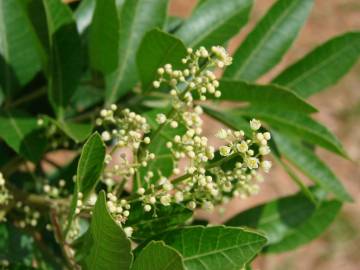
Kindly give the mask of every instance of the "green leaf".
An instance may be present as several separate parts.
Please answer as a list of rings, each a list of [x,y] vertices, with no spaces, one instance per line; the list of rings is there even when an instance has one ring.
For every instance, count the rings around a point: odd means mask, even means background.
[[[117,66],[119,39],[119,22],[115,0],[97,0],[90,28],[89,44],[90,64],[93,69],[100,71],[104,74],[108,74],[114,70]]]
[[[59,0],[43,0],[48,25],[50,49],[49,71],[48,82],[48,93],[50,102],[59,119],[63,117],[65,108],[67,107],[73,94],[76,89],[82,70],[82,57],[80,39],[70,8]]]
[[[272,201],[247,210],[233,217],[224,223],[228,226],[246,226],[257,229],[265,233],[265,234],[268,239],[268,245],[280,242],[285,236],[289,230],[296,227],[301,224],[313,214],[316,209],[314,204],[310,201],[307,198],[302,192],[296,194],[278,199]]]
[[[60,126],[63,131],[71,138],[76,142],[78,143],[84,141],[91,134],[92,128],[93,128],[91,124],[87,123],[76,123],[68,120],[64,122],[60,122]]]
[[[226,69],[223,77],[253,81],[257,79],[268,71],[278,63],[291,45],[305,21],[310,11],[313,4],[313,0],[278,0],[256,26],[241,45],[234,55],[233,64]]]
[[[39,55],[35,33],[23,7],[20,0],[0,0],[0,87],[6,96],[11,96],[19,87],[28,83],[41,68],[41,59]]]
[[[262,85],[252,84],[242,81],[234,81],[225,79],[220,81],[220,86],[222,94],[220,98],[221,100],[238,101],[250,102],[252,105],[270,107],[275,107],[280,110],[288,110],[307,113],[312,113],[317,111],[316,109],[301,98],[287,89],[276,85]]]
[[[99,195],[95,206],[93,212],[91,223],[89,230],[90,230],[91,245],[88,246],[88,253],[84,260],[87,269],[92,270],[92,269],[101,270],[125,270],[130,269],[133,257],[131,250],[131,243],[120,226],[117,224],[111,216],[106,206],[106,201],[105,192],[102,191]],[[89,244],[88,240],[85,244]]]
[[[98,133],[94,133],[87,141],[83,147],[78,166],[76,180],[79,187],[79,191],[83,193],[84,201],[88,197],[96,185],[99,179],[103,169],[105,156],[106,152],[106,147]]]
[[[167,230],[174,229],[180,225],[182,225],[192,217],[192,211],[187,208],[180,205],[173,205],[170,207],[164,206],[160,204],[157,204],[153,207],[156,207],[156,217],[153,212],[144,212],[143,207],[141,203],[133,204],[128,220],[126,222],[126,226],[130,226],[134,228],[134,232],[132,237],[135,239],[145,239],[163,232]]]
[[[202,46],[209,47],[213,45],[219,45],[223,44],[240,31],[241,28],[247,23],[249,14],[252,6],[252,0],[229,0],[225,1],[211,0],[207,0],[198,7],[193,13],[189,19],[185,21],[185,22],[175,34],[177,36],[184,42],[186,46],[193,47],[197,47]]]
[[[25,158],[36,163],[40,160],[42,156],[45,151],[47,144],[44,134],[41,130],[37,123],[37,119],[24,113],[16,111],[9,111],[0,113],[0,137],[16,152],[21,155]]]
[[[208,227],[196,226],[184,228],[170,231],[155,238],[162,240],[168,245],[176,249],[182,254],[184,263],[187,269],[230,270],[239,270],[257,254],[266,243],[266,238],[258,233],[247,229],[221,226]]]
[[[333,200],[323,202],[310,218],[297,227],[289,230],[281,241],[275,244],[267,246],[264,252],[275,253],[289,251],[308,243],[313,240],[320,236],[329,226],[333,221],[341,209],[342,204],[337,201]]]
[[[244,109],[238,109],[225,112],[234,116],[232,117],[241,116],[245,116],[252,117],[263,120],[272,126],[287,132],[308,142],[322,147],[328,150],[346,157],[346,154],[337,138],[325,127],[308,116],[303,114],[294,112],[277,110],[277,108],[259,107],[252,106]]]
[[[247,121],[242,117],[236,116],[233,114],[226,111],[221,111],[205,106],[202,107],[205,113],[222,123],[235,130],[243,130],[247,135],[251,135],[252,131],[250,127],[249,122]]]
[[[70,228],[74,217],[78,199],[78,194],[80,191],[83,195],[82,200],[85,202],[97,184],[102,172],[104,166],[104,162],[106,151],[106,147],[99,134],[97,132],[90,136],[90,137],[84,145],[82,151],[79,161],[77,169],[76,180],[74,192],[71,203],[68,218],[68,222],[65,231],[65,235],[67,234]]]
[[[69,120],[63,121],[65,120],[57,120],[47,116],[44,116],[45,119],[53,123],[54,124],[68,136],[77,143],[84,141],[90,134],[92,130],[92,125],[87,123],[80,123],[72,122]]]
[[[300,143],[278,132],[272,131],[273,137],[280,152],[300,170],[309,178],[320,186],[325,190],[334,194],[339,200],[344,201],[352,201],[351,196],[347,192],[339,180],[335,175],[317,156],[314,152],[308,149]]]
[[[77,27],[79,33],[82,33],[87,29],[91,22],[94,13],[96,2],[96,0],[82,0],[77,8],[74,13],[74,17],[76,21]]]
[[[169,34],[168,34],[157,29],[154,29],[146,34],[144,37],[137,53],[137,66],[139,74],[142,84],[142,91],[145,93],[149,91],[153,88],[152,82],[159,76],[157,72],[158,68],[168,63],[172,64],[175,69],[179,69],[184,66],[181,63],[181,59],[186,56],[187,52],[185,47],[183,43],[178,39]]]
[[[273,82],[278,84],[285,85],[293,90],[299,95],[306,98],[336,83],[341,77],[345,75],[348,71],[358,60],[360,53],[360,32],[350,32],[334,38],[321,45],[294,64],[287,68],[279,75],[275,78]]]
[[[135,261],[133,267],[130,269],[135,270],[170,270],[168,269],[175,270],[184,270],[185,268],[182,259],[181,255],[174,249],[164,244],[163,242],[151,241],[141,252]]]
[[[118,66],[116,71],[109,75],[107,79],[106,100],[107,104],[112,103],[125,94],[134,86],[138,78],[136,67],[136,53],[143,37],[146,32],[156,27],[162,28],[166,20],[167,0],[155,0],[151,1],[145,0],[134,0],[130,1],[125,1],[120,13],[120,37],[118,59]]]

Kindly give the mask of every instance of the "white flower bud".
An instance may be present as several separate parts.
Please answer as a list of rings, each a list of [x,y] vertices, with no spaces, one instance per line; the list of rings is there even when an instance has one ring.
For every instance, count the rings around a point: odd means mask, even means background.
[[[144,211],[147,212],[151,211],[152,208],[151,205],[147,204],[145,205],[144,206]]]
[[[158,81],[154,81],[153,84],[154,88],[159,88],[160,86],[160,82]]]
[[[270,153],[270,148],[267,146],[263,146],[259,148],[259,153],[262,155],[266,155]]]
[[[125,233],[128,238],[130,238],[132,236],[133,232],[133,228],[131,227],[125,227],[124,230]]]
[[[264,171],[264,172],[268,173],[272,166],[272,165],[271,161],[265,160],[261,162],[261,166]]]
[[[143,195],[145,193],[145,189],[141,187],[141,188],[138,189],[137,192],[139,195]]]
[[[268,132],[266,132],[263,134],[265,139],[268,140],[272,139],[271,138],[271,134]]]
[[[107,131],[103,131],[101,135],[103,141],[107,141],[111,140],[111,134]]]
[[[173,128],[177,128],[178,126],[178,125],[177,121],[171,121],[170,126]]]
[[[257,130],[261,127],[261,122],[259,120],[253,119],[250,121],[250,126],[252,130],[256,131]]]

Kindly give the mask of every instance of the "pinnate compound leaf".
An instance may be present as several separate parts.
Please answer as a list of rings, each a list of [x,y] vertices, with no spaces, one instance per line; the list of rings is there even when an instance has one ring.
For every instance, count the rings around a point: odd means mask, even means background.
[[[292,139],[285,135],[278,132],[272,131],[273,136],[277,146],[280,152],[284,156],[309,178],[325,190],[334,194],[336,198],[342,201],[351,201],[352,199],[340,181],[336,176],[317,156],[314,152],[308,149],[303,145],[297,141]]]
[[[89,47],[90,64],[92,68],[105,74],[112,72],[117,67],[118,57],[119,35],[119,20],[115,0],[97,0],[91,24],[90,26]]]
[[[186,56],[186,49],[183,43],[178,39],[171,35],[161,31],[162,30],[154,29],[146,34],[143,39],[137,53],[137,65],[139,74],[142,84],[142,91],[147,92],[153,88],[152,83],[155,79],[159,76],[157,72],[158,68],[163,66],[168,63],[172,64],[175,70],[184,66],[181,63],[181,59]]]
[[[20,0],[0,0],[0,87],[6,96],[11,96],[17,91],[20,86],[24,85],[31,80],[34,76],[41,68],[41,60],[38,49],[35,34],[31,24],[21,3]]]
[[[343,76],[347,73],[350,68],[356,63],[360,55],[360,32],[351,32],[331,39],[325,43],[316,48],[297,62],[287,68],[273,80],[274,83],[287,86],[296,92],[300,96],[305,98],[317,93],[334,84]]]
[[[185,270],[181,255],[180,256],[179,252],[169,246],[165,245],[164,242],[158,241],[151,241],[141,252],[136,259],[131,269],[134,270]]]
[[[289,90],[285,88],[275,85],[268,85],[252,84],[242,81],[237,81],[229,80],[225,79],[220,81],[220,86],[222,94],[220,98],[221,100],[238,101],[242,101],[249,102],[253,105],[257,106],[272,107],[276,107],[277,109],[294,111],[308,113],[312,113],[317,111],[313,106],[309,104],[304,100]]]
[[[179,226],[182,225],[192,217],[192,211],[187,208],[183,206],[174,204],[170,207],[164,206],[160,204],[155,205],[156,209],[156,216],[154,216],[152,212],[144,212],[143,205],[140,203],[138,203],[133,205],[128,219],[125,226],[130,226],[134,228],[134,232],[132,236],[135,239],[145,239],[163,232],[172,229],[174,229]]]
[[[69,104],[71,98],[77,86],[82,70],[82,58],[80,38],[75,25],[70,8],[60,0],[43,0],[43,3],[47,20],[50,49],[49,69],[48,80],[48,94],[50,102],[58,118],[63,118],[65,109]]]
[[[104,143],[98,133],[93,133],[95,134],[91,135],[83,147],[78,164],[74,192],[71,203],[68,218],[68,222],[67,226],[65,230],[65,235],[67,234],[71,226],[74,217],[77,204],[78,197],[78,193],[81,192],[83,196],[82,200],[86,201],[89,196],[97,184],[102,172],[104,165],[104,161],[106,152],[106,148]]]
[[[225,78],[241,79],[250,81],[254,81],[267,72],[278,63],[289,48],[306,20],[313,4],[314,0],[278,0],[271,8],[245,40],[234,54],[233,64],[227,68],[224,74]]]
[[[93,211],[92,219],[89,230],[88,240],[83,243],[88,245],[88,253],[85,257],[83,262],[88,270],[127,270],[131,267],[133,256],[131,250],[131,243],[122,229],[114,220],[107,209],[105,192],[101,191],[99,195]]]
[[[8,111],[0,113],[0,137],[16,152],[25,158],[36,163],[36,162],[40,161],[41,158],[46,149],[47,142],[43,132],[40,128],[37,123],[37,119],[22,112],[18,111]]]
[[[237,34],[242,27],[246,24],[253,2],[252,0],[229,0],[225,1],[211,0],[207,0],[196,8],[190,18],[184,22],[184,23],[175,34],[177,36],[184,42],[186,46],[193,47],[203,46],[208,47],[215,45],[219,45],[223,44],[236,34]]]
[[[210,227],[194,226],[170,231],[162,235],[156,236],[156,239],[162,240],[168,245],[179,251],[182,255],[186,269],[231,270],[238,270],[245,266],[262,248],[266,243],[266,238],[260,234],[254,231],[242,228],[219,226]]]
[[[137,81],[138,77],[136,65],[136,53],[143,38],[146,32],[157,27],[162,28],[166,20],[167,0],[155,0],[151,1],[145,0],[133,0],[125,2],[121,9],[119,25],[119,42],[118,65],[116,70],[107,77],[107,87],[105,95],[107,104],[112,103],[125,94],[134,86]]]
[[[342,146],[336,137],[325,127],[305,114],[289,111],[278,110],[277,108],[253,106],[245,108],[237,109],[225,112],[233,115],[233,117],[242,116],[253,117],[264,121],[282,131],[285,131],[303,140],[313,144],[318,145],[330,151],[343,156],[346,157],[346,154]]]
[[[316,210],[311,217],[307,219],[301,224],[295,228],[291,228],[280,242],[270,245],[265,248],[265,252],[274,253],[284,252],[292,250],[308,243],[320,236],[329,226],[333,221],[341,209],[342,204],[338,201],[334,200],[324,201]]]
[[[247,210],[233,217],[224,223],[228,226],[246,226],[251,228],[255,228],[265,233],[265,234],[268,239],[268,245],[280,242],[291,229],[299,225],[311,216],[316,209],[314,204],[301,192],[297,194],[281,198],[255,207]]]

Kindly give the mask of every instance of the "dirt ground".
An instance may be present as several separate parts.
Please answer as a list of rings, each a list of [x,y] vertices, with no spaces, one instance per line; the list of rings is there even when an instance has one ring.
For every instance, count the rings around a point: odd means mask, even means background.
[[[298,250],[280,255],[273,255],[258,259],[256,263],[255,269],[268,270],[336,270],[356,270],[360,269],[360,152],[360,63],[358,63],[345,78],[340,81],[337,85],[311,98],[310,102],[318,108],[320,112],[315,117],[327,126],[339,137],[350,156],[352,161],[339,158],[325,151],[319,150],[319,154],[334,171],[344,183],[346,187],[355,199],[354,203],[346,205],[337,220],[321,238]],[[271,73],[260,80],[266,82],[288,64],[299,58],[316,46],[330,38],[341,33],[360,29],[360,0],[315,0],[315,5],[309,19],[292,48],[283,60]],[[221,222],[236,213],[257,204],[278,196],[294,192],[297,188],[279,168],[275,167],[271,174],[266,177],[266,181],[262,185],[260,194],[249,199],[243,200],[236,200],[227,205],[224,215],[211,215],[210,220],[214,223]],[[250,23],[230,44],[231,52],[252,28],[254,24],[275,0],[258,0],[255,5]],[[196,0],[173,0],[171,4],[171,14],[179,16],[188,16]],[[214,125],[208,119],[206,132],[210,134],[214,133]]]

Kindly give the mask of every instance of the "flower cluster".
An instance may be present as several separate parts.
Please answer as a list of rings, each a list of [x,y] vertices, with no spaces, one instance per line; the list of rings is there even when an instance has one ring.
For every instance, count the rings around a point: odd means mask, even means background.
[[[122,110],[119,115],[117,105],[111,105],[109,109],[103,109],[96,123],[105,129],[102,133],[102,137],[105,142],[111,142],[113,147],[106,159],[107,166],[103,178],[109,188],[107,205],[114,218],[120,223],[125,224],[129,215],[132,201],[121,198],[122,191],[127,180],[133,179],[136,184],[135,201],[141,201],[144,212],[156,211],[157,205],[169,206],[173,203],[183,204],[192,209],[199,207],[212,210],[214,205],[228,201],[231,197],[238,196],[245,197],[258,191],[257,181],[261,179],[259,169],[268,172],[272,163],[263,159],[271,150],[267,144],[271,137],[269,132],[260,133],[261,123],[254,119],[249,122],[252,132],[251,136],[246,136],[244,131],[220,130],[217,136],[225,142],[217,152],[213,146],[209,145],[208,138],[202,135],[202,118],[203,110],[197,102],[206,100],[209,95],[220,97],[219,83],[212,69],[221,68],[231,64],[232,60],[223,47],[216,46],[211,48],[210,52],[203,47],[196,50],[188,49],[188,54],[182,61],[186,68],[180,70],[174,69],[170,63],[158,69],[159,78],[153,82],[153,88],[168,87],[173,106],[168,113],[158,113],[154,119],[158,125],[155,130],[151,130],[145,118],[127,109]],[[164,127],[176,130],[175,135],[168,140],[165,145],[168,149],[174,163],[173,176],[168,176],[159,169],[155,172],[148,168],[146,175],[139,175],[138,170],[141,167],[147,168],[149,161],[158,158],[147,150],[149,144],[156,139],[160,132]],[[131,151],[123,151],[117,161],[111,156],[116,148],[127,148]],[[126,233],[130,236],[134,229],[126,226]]]
[[[12,199],[13,198],[11,194],[7,188],[6,187],[5,183],[6,183],[2,173],[0,171],[0,208],[6,207]],[[2,216],[0,213],[0,222],[3,221],[5,221],[5,216]]]
[[[16,221],[17,226],[21,227],[19,228],[24,228],[28,226],[34,227],[38,225],[38,221],[40,218],[40,212],[32,208],[28,205],[24,205],[24,203],[20,201],[18,201],[16,205],[17,210],[23,215],[23,218]]]

